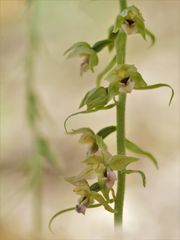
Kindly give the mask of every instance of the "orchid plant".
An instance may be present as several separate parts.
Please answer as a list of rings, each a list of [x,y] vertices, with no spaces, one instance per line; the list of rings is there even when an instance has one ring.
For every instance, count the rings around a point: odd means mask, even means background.
[[[125,137],[125,107],[127,95],[136,90],[148,90],[163,87],[167,87],[171,89],[171,95],[169,105],[173,99],[174,93],[173,88],[167,84],[161,83],[150,85],[146,82],[134,64],[126,64],[125,60],[126,40],[129,35],[139,34],[145,40],[150,39],[152,46],[155,42],[155,36],[146,28],[143,17],[139,9],[135,6],[127,6],[126,0],[119,0],[120,6],[120,12],[116,18],[113,25],[109,29],[108,35],[107,39],[101,40],[92,45],[85,42],[80,42],[76,43],[65,52],[68,58],[73,57],[84,57],[80,69],[80,75],[90,70],[92,72],[99,62],[99,52],[107,47],[111,53],[111,50],[115,52],[113,59],[108,64],[104,70],[96,77],[96,86],[87,92],[81,102],[79,108],[84,108],[84,110],[74,113],[67,117],[64,124],[66,133],[71,135],[80,134],[79,142],[86,145],[86,154],[85,158],[82,162],[84,165],[84,169],[74,177],[66,177],[65,180],[74,186],[74,191],[79,197],[75,206],[71,208],[65,209],[55,214],[51,219],[49,225],[51,229],[52,220],[63,213],[69,211],[75,211],[78,213],[85,214],[87,209],[102,206],[109,212],[114,214],[114,218],[115,226],[122,224],[123,214],[123,208],[125,188],[125,178],[127,174],[139,174],[142,180],[143,186],[146,187],[146,178],[144,173],[140,170],[134,170],[129,167],[130,164],[139,160],[139,158],[132,156],[127,156],[125,150],[127,149],[133,153],[145,156],[158,168],[158,164],[156,158],[150,153],[146,151]],[[90,113],[98,111],[111,109],[116,107],[117,117],[117,122],[115,126],[109,126],[102,129],[95,133],[92,129],[85,127],[69,131],[67,128],[67,121],[72,117],[76,115]],[[117,134],[117,152],[115,155],[109,152],[108,147],[105,142],[105,138],[114,132]],[[106,80],[106,85],[103,87],[102,80]],[[117,190],[113,189],[117,180]]]

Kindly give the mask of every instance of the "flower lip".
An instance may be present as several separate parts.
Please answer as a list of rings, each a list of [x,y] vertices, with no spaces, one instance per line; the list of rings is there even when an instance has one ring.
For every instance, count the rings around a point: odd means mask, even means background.
[[[128,83],[128,81],[130,77],[129,76],[125,78],[121,80],[120,79],[120,83],[124,84],[125,85],[129,84]]]
[[[112,188],[114,184],[117,179],[116,175],[112,170],[108,169],[106,169],[104,173],[104,177],[106,178],[105,183],[107,188],[111,189]]]
[[[131,19],[126,19],[127,24],[131,27],[135,22]]]
[[[86,211],[86,206],[83,204],[78,204],[77,203],[76,208],[77,213],[82,213],[84,216]]]

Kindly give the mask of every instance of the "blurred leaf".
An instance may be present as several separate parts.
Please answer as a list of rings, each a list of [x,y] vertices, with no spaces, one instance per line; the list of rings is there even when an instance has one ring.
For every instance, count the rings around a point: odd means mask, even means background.
[[[139,160],[138,158],[126,156],[120,155],[117,155],[113,156],[109,164],[109,166],[112,170],[123,171],[126,167],[128,165],[131,163],[136,161]]]
[[[146,177],[144,173],[142,171],[138,170],[125,170],[124,173],[129,174],[135,173],[139,173],[142,179],[143,186],[146,187]]]
[[[110,104],[108,105],[103,107],[90,110],[81,111],[71,114],[65,119],[64,123],[64,127],[67,134],[70,134],[71,132],[72,131],[68,131],[67,128],[67,121],[74,116],[82,114],[86,114],[99,111],[102,110],[107,110],[112,108],[117,104]]]
[[[28,93],[27,100],[27,113],[28,119],[32,125],[33,124],[34,124],[37,119],[38,118],[39,118],[38,102],[36,95],[32,92],[31,91]]]
[[[127,139],[126,138],[125,146],[126,144],[126,148],[132,152],[142,155],[146,156],[147,157],[153,162],[156,167],[157,169],[158,167],[158,163],[155,157],[150,153],[146,151],[145,151],[134,143],[130,141]]]
[[[47,159],[51,164],[56,166],[57,168],[57,162],[53,153],[50,148],[50,146],[48,142],[45,138],[41,137],[37,137],[36,141],[37,147],[38,150],[40,155]]]
[[[154,89],[162,87],[167,87],[171,89],[171,96],[169,101],[169,105],[170,105],[174,96],[174,90],[170,85],[161,83],[159,84],[149,85],[142,87],[136,87],[138,88],[135,87],[136,90],[145,90]]]

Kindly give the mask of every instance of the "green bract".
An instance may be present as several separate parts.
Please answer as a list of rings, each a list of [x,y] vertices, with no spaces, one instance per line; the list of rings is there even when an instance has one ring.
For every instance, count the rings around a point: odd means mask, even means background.
[[[68,58],[75,57],[83,57],[84,59],[81,65],[80,71],[81,75],[85,72],[89,70],[94,71],[94,67],[98,64],[98,57],[96,52],[88,43],[84,42],[78,42],[71,46],[64,54],[68,54],[67,56]]]
[[[96,88],[91,89],[93,90],[88,91],[86,95],[84,97],[80,104],[79,108],[83,107],[85,105],[87,106],[87,110],[99,109],[105,106],[108,102],[108,89],[103,87],[98,87]]]

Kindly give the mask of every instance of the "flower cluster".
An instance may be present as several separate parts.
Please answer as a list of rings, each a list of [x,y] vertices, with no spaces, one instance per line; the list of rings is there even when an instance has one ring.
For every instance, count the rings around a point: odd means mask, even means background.
[[[107,147],[102,138],[102,137],[94,133],[91,129],[87,128],[81,128],[72,132],[72,134],[76,134],[80,133],[81,135],[80,139],[80,143],[88,145],[87,157],[82,162],[87,166],[76,176],[68,177],[64,179],[75,186],[74,191],[76,194],[81,195],[76,206],[76,211],[79,213],[85,214],[86,208],[90,206],[96,200],[99,204],[103,205],[106,210],[113,212],[113,209],[109,205],[112,201],[110,198],[110,192],[112,193],[112,197],[115,198],[113,187],[115,183],[116,179],[116,175],[114,170],[124,171],[126,166],[130,163],[137,160],[137,158],[123,156],[117,155],[113,156],[108,152]],[[94,180],[96,181],[90,185],[88,181],[91,181]]]

